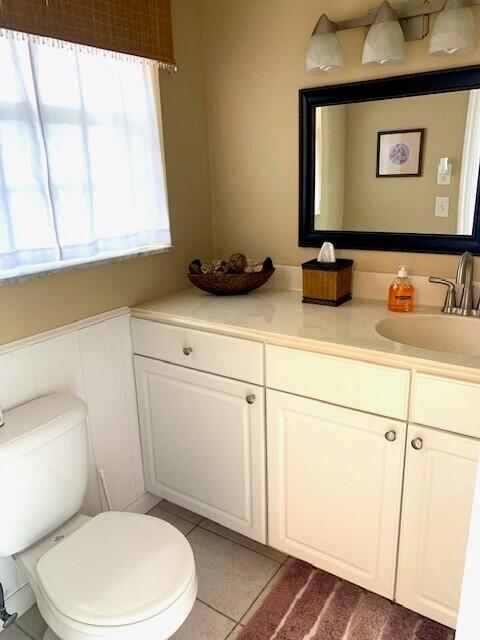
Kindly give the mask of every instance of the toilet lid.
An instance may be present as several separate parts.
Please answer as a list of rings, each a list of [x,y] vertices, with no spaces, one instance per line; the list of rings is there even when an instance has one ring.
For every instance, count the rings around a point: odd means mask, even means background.
[[[184,536],[171,525],[157,518],[129,513],[106,512],[95,517],[40,558],[37,567],[38,577],[45,594],[56,609],[65,616],[82,623],[103,626],[117,626],[135,623],[156,615],[168,608],[181,596],[194,578],[195,567],[192,549]]]

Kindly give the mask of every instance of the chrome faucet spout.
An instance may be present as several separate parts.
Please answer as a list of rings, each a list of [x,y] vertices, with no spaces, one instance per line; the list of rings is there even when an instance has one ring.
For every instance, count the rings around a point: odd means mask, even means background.
[[[473,291],[474,269],[474,260],[473,255],[469,252],[465,252],[461,257],[458,267],[456,280],[457,284],[463,285],[463,291],[458,313],[461,315],[467,316],[472,315],[473,305]]]
[[[465,252],[461,257],[459,263],[457,271],[456,283],[464,285],[468,283],[468,279],[473,285],[473,255],[469,252]]]

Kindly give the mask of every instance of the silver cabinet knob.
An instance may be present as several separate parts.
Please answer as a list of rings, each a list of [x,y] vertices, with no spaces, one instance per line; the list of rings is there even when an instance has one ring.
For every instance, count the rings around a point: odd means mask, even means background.
[[[193,351],[193,348],[190,346],[186,347],[184,347],[183,350],[184,355],[187,356],[191,355]]]
[[[392,442],[396,441],[397,437],[397,434],[395,430],[390,430],[385,434],[385,438],[388,442]]]
[[[250,394],[246,396],[246,400],[249,405],[253,405],[256,399],[256,397],[254,394]]]
[[[412,448],[418,451],[423,449],[423,440],[420,438],[416,438],[412,440],[411,444]]]

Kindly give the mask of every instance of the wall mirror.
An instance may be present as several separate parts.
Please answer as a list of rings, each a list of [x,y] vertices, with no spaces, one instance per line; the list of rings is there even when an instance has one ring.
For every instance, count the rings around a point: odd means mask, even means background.
[[[463,69],[429,73],[300,91],[300,213],[299,238],[300,246],[317,247],[327,240],[342,248],[449,253],[460,253],[467,250],[480,254],[479,186],[480,164],[480,66]]]

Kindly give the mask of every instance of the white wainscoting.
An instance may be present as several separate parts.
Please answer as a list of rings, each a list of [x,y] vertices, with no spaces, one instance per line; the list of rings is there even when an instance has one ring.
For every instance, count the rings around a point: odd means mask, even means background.
[[[0,406],[6,410],[42,395],[60,391],[74,393],[87,403],[89,415],[89,433],[91,450],[89,484],[83,512],[93,515],[107,508],[107,497],[113,510],[147,511],[159,500],[145,492],[132,357],[132,346],[129,308],[123,308],[74,323],[67,326],[0,347]],[[0,578],[9,600],[9,607],[22,613],[33,603],[33,594],[11,558],[0,559]],[[98,472],[103,472],[106,492],[99,482]]]

